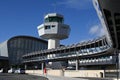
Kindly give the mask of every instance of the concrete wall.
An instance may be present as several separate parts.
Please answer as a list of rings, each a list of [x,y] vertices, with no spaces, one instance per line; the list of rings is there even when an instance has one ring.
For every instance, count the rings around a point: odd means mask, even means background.
[[[32,74],[43,74],[43,71],[41,70],[26,70],[25,73]]]
[[[47,75],[58,76],[64,76],[64,72],[61,70],[48,70],[47,73]]]
[[[47,70],[47,75],[58,76],[72,77],[101,77],[101,73],[103,73],[103,75],[104,75],[104,71],[102,70],[77,70],[79,71],[73,70],[64,70],[66,71],[60,70]],[[43,71],[41,70],[26,70],[26,73],[31,74],[43,74]],[[46,75],[45,73],[44,75]],[[104,76],[103,76],[103,77],[104,77]]]
[[[47,75],[56,76],[64,76],[63,71],[61,70],[47,70]],[[29,74],[38,74],[42,75],[43,73],[43,71],[41,70],[26,70],[25,72]],[[45,73],[45,75],[46,75],[46,74]]]
[[[101,77],[101,73],[103,73],[103,75],[104,75],[104,71],[102,70],[77,70],[79,71],[72,70],[68,70],[64,72],[64,76],[67,77]],[[103,77],[104,77],[104,76],[103,76]]]

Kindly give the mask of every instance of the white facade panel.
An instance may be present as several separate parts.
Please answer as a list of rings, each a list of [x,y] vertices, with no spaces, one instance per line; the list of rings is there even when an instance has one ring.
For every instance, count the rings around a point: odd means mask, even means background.
[[[50,29],[45,29],[45,34],[57,34],[58,28],[58,23],[56,22],[49,22],[51,23],[46,23],[45,22],[44,27],[46,26],[50,26]],[[52,27],[53,26],[55,27]]]
[[[7,45],[7,41],[6,41],[0,44],[0,56],[7,57],[8,57],[8,50]]]
[[[45,34],[44,31],[44,24],[42,24],[37,27],[39,36]]]

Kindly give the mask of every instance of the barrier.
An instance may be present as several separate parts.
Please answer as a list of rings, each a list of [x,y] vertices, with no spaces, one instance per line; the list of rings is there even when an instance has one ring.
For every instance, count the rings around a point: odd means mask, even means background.
[[[64,70],[66,71],[60,70],[47,70],[47,73],[45,74],[44,75],[48,74],[47,75],[55,76],[59,76],[72,77],[104,77],[104,70],[76,70],[78,71],[74,70]],[[26,73],[31,74],[37,74],[42,75],[43,73],[43,71],[41,70],[26,70]]]
[[[104,70],[77,70],[79,71],[72,70],[68,70],[64,72],[64,76],[67,77],[104,77]]]

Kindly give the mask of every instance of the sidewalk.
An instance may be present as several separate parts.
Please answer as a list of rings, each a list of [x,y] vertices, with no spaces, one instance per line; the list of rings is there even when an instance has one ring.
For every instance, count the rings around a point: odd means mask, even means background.
[[[47,76],[48,79],[51,80],[88,80],[88,79],[76,78],[64,77],[51,76]],[[46,77],[45,75],[44,77]]]
[[[36,74],[31,74],[34,75],[47,77],[49,80],[90,80],[88,79],[76,78],[64,77],[52,76],[46,75],[48,76]]]
[[[47,75],[48,76],[36,74],[32,74],[30,75],[42,76],[48,78],[50,80],[116,80],[118,79],[105,78],[90,78],[84,79],[86,78],[76,78],[66,77],[60,76],[62,77],[57,76],[53,76]],[[120,80],[120,79],[119,78],[119,80]]]

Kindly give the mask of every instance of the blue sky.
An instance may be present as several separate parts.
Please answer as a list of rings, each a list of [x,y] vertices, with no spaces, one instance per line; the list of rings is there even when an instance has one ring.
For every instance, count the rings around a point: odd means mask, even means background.
[[[0,42],[2,42],[14,36],[21,35],[30,35],[28,36],[40,37],[38,36],[37,27],[38,25],[42,24],[44,15],[48,13],[51,13],[56,12],[61,14],[64,15],[65,20],[64,24],[69,24],[71,28],[71,32],[69,38],[65,40],[61,41],[61,43],[66,45],[76,43],[83,41],[88,40],[95,38],[104,34],[103,32],[104,32],[102,28],[99,20],[95,10],[92,3],[92,0],[0,0]]]

